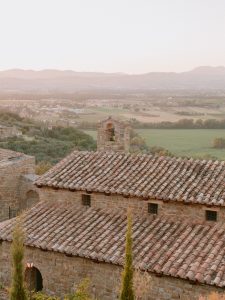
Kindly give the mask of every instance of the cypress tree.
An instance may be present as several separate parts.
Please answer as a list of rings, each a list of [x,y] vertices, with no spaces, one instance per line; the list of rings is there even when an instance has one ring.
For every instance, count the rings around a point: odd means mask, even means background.
[[[124,269],[122,275],[122,287],[120,296],[120,300],[134,300],[133,281],[133,268],[132,261],[133,263],[132,254],[132,219],[131,214],[132,213],[128,212],[127,219],[127,228],[126,239],[125,258],[125,262]]]
[[[12,279],[10,293],[10,300],[27,300],[27,296],[26,291],[24,285],[24,269],[23,265],[24,249],[24,235],[22,227],[21,222],[20,220],[17,220],[13,232],[13,239],[11,249],[12,260],[13,262]]]

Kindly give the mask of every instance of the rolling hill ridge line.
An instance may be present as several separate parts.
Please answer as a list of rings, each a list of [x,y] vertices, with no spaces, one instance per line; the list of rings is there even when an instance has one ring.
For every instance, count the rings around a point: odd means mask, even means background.
[[[225,67],[221,66],[217,67],[213,67],[203,66],[204,67],[199,67],[187,72],[176,73],[174,72],[154,72],[142,74],[109,73],[93,72],[77,72],[69,70],[64,71],[49,69],[39,71],[16,69],[0,71],[0,88],[2,92],[13,91],[19,92],[36,91],[44,92],[49,91],[72,92],[79,90],[98,90],[102,89],[115,90],[134,90],[171,89],[188,89],[199,90],[204,89],[209,90],[218,89],[225,90]]]

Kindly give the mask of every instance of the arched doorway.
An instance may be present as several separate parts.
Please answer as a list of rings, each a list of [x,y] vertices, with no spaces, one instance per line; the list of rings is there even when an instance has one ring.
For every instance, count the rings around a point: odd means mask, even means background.
[[[28,290],[37,292],[42,290],[43,288],[43,281],[42,276],[40,272],[36,267],[31,267],[33,268],[26,268],[25,273],[25,280]]]

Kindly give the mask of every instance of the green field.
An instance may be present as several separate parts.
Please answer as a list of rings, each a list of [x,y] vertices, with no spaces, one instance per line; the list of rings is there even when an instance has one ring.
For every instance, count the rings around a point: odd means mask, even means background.
[[[169,130],[159,129],[140,129],[136,130],[146,141],[149,146],[160,146],[168,150],[174,154],[178,156],[199,157],[203,157],[207,155],[213,156],[219,159],[225,160],[225,150],[216,149],[212,148],[213,139],[219,137],[225,138],[225,130],[221,129],[210,129],[212,130],[204,129],[179,129]],[[96,140],[96,131],[84,131],[91,135]]]

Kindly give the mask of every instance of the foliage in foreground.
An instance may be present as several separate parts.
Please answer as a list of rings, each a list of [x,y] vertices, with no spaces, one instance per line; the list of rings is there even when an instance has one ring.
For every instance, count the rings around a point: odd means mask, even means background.
[[[51,296],[48,296],[42,293],[39,292],[37,293],[36,294],[32,296],[32,300],[60,300],[59,298]]]
[[[52,164],[48,162],[42,161],[38,163],[35,168],[35,172],[37,175],[41,175],[48,171],[52,166]]]
[[[121,289],[120,300],[134,300],[133,281],[133,268],[132,249],[132,221],[131,212],[128,212],[127,221],[127,229],[126,240],[125,259],[125,263],[123,272],[122,277],[122,285]]]
[[[135,300],[139,300],[146,299],[146,298],[149,294],[152,287],[152,279],[150,275],[147,271],[144,272],[139,269],[137,269],[134,271],[133,284],[135,296]]]
[[[88,278],[84,278],[76,288],[76,291],[72,294],[65,296],[64,300],[95,300],[90,296],[89,292],[90,282]],[[60,298],[56,297],[48,296],[42,293],[39,292],[35,294],[32,299],[35,300],[60,300]]]
[[[82,280],[78,286],[77,285],[76,291],[75,293],[68,296],[66,296],[64,300],[90,300],[92,299],[89,293],[90,283],[89,279],[87,278],[83,280]]]
[[[17,219],[17,222],[14,229],[13,234],[13,239],[11,249],[13,264],[12,280],[10,292],[10,300],[26,300],[27,296],[24,284],[24,270],[23,266],[24,248],[24,235],[20,219]]]

